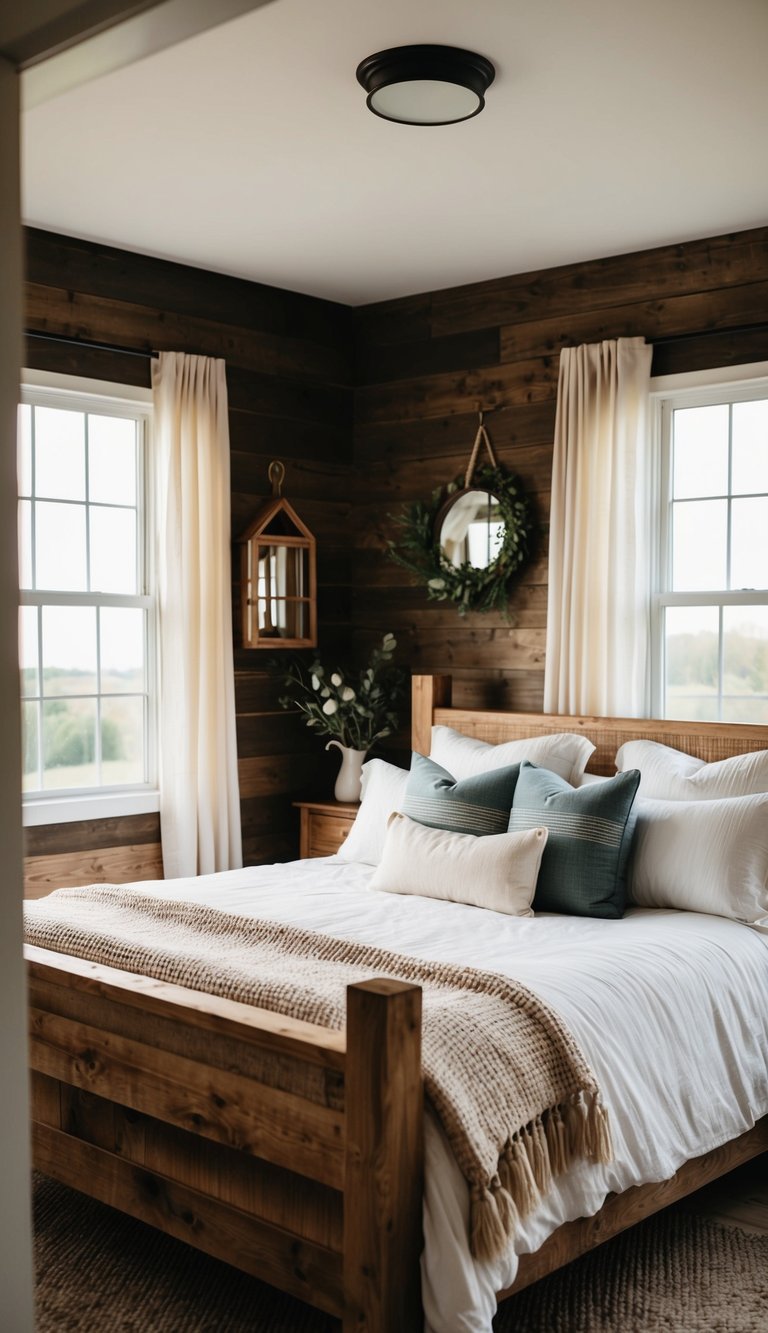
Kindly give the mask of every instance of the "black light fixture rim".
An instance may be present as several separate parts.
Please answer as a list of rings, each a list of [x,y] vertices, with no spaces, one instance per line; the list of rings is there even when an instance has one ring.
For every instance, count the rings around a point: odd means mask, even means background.
[[[374,89],[367,97],[366,104],[369,110],[376,116],[392,124],[401,124],[417,128],[437,128],[462,123],[477,116],[485,107],[485,99],[477,93],[477,106],[472,111],[451,119],[429,120],[410,120],[388,114],[380,110],[372,103],[378,89]],[[401,80],[398,82],[406,82],[409,80]]]
[[[484,95],[495,77],[495,68],[487,58],[477,53],[459,48],[436,44],[417,44],[383,50],[364,59],[357,67],[356,78],[368,94],[368,106],[375,114],[380,115],[371,104],[371,99],[381,88],[393,83],[432,79],[455,83],[472,91],[479,99],[477,110],[470,115],[476,115],[484,107]]]

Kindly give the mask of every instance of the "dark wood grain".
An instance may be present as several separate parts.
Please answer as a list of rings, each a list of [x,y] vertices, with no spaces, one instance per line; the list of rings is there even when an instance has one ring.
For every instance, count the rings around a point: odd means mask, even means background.
[[[27,319],[37,329],[57,336],[102,341],[152,354],[159,351],[185,351],[226,359],[227,365],[269,373],[295,375],[324,382],[347,382],[349,378],[348,358],[342,349],[326,343],[313,343],[301,337],[289,337],[216,322],[209,318],[182,315],[128,301],[117,303],[109,299],[28,282],[25,295]]]
[[[768,282],[755,282],[744,285],[641,301],[625,306],[611,307],[505,326],[501,331],[501,361],[509,361],[550,354],[562,347],[626,336],[643,336],[650,342],[657,338],[681,338],[703,331],[710,332],[720,330],[727,335],[729,330],[754,325],[765,325],[768,308]]]
[[[444,371],[492,366],[499,363],[499,329],[491,328],[418,341],[371,347],[361,342],[355,360],[357,379],[365,383],[378,383]]]
[[[559,361],[555,355],[481,369],[445,372],[357,389],[356,397],[359,414],[368,422],[397,422],[410,419],[419,419],[465,412],[468,404],[472,404],[476,412],[479,404],[490,410],[504,407],[547,402],[556,398]],[[472,442],[471,437],[467,447],[467,455]]]
[[[75,346],[47,338],[28,338],[26,358],[30,367],[149,386],[150,358],[89,347],[95,341],[140,352],[167,349],[224,357],[227,365],[231,449],[232,531],[236,539],[268,496],[267,465],[275,457],[286,461],[286,493],[326,549],[338,548],[338,557],[319,561],[319,604],[330,633],[348,623],[355,566],[349,559],[350,472],[352,465],[352,311],[333,303],[33,229],[27,230],[27,327],[35,332],[71,337]],[[298,821],[290,799],[333,781],[334,767],[316,740],[278,705],[281,686],[260,653],[237,654],[236,695],[238,745],[241,760],[243,845],[245,862],[285,860],[298,855]],[[58,875],[85,873],[96,851],[105,867],[140,866],[132,846],[155,844],[146,863],[159,864],[159,823],[156,815],[150,826],[132,819],[83,822],[28,831],[29,882],[35,891],[52,886]],[[235,560],[234,598],[238,568]]]
[[[401,459],[405,461],[413,457],[441,457],[451,454],[459,455],[465,463],[478,423],[478,402],[467,398],[461,405],[462,411],[441,417],[425,417],[407,421],[373,421],[368,419],[363,402],[358,402],[355,419],[355,444],[361,484],[364,490],[369,465],[373,463]],[[533,444],[551,443],[554,429],[555,413],[554,400],[539,403],[493,408],[485,401],[486,423],[495,444],[500,450]]]
[[[497,279],[433,293],[431,305],[431,330],[433,336],[560,315],[576,315],[585,310],[627,305],[632,302],[738,286],[764,278],[768,252],[768,226],[752,230]]]
[[[63,374],[86,376],[92,379],[147,388],[151,385],[150,358],[144,355],[128,356],[119,352],[90,347],[85,355],[84,349],[77,346],[43,337],[27,337],[25,341],[24,360],[25,368]]]
[[[134,844],[157,843],[160,839],[160,822],[158,813],[145,814],[26,827],[24,831],[24,852],[27,857],[77,851],[94,844],[94,838],[98,836],[100,847],[116,847],[130,843]]]
[[[431,321],[432,296],[429,292],[370,304],[354,310],[355,350],[368,344],[384,346],[430,338],[432,332]]]
[[[652,371],[653,375],[663,375],[733,366],[768,360],[768,328],[764,328],[736,334],[699,335],[684,339],[677,338],[654,349]],[[768,308],[765,315],[768,320]]]
[[[228,365],[233,538],[244,530],[267,493],[266,468],[274,456],[287,463],[286,492],[318,539],[318,652],[334,664],[361,664],[386,629],[397,633],[400,662],[411,671],[453,670],[455,699],[464,707],[541,708],[546,620],[549,496],[560,348],[624,334],[656,340],[652,372],[660,374],[768,360],[768,226],[752,230],[405,297],[351,310],[334,303],[32,229],[27,234],[30,327],[147,350],[159,346],[225,356]],[[480,405],[498,457],[534,498],[537,528],[533,558],[511,589],[508,618],[474,615],[460,619],[448,604],[433,603],[387,555],[387,542],[398,537],[392,514],[463,472],[474,438]],[[304,734],[280,708],[277,672],[236,643],[236,685],[245,859],[249,862],[279,860],[298,854],[298,823],[291,799],[331,796],[335,766],[317,738]],[[26,351],[28,365],[126,383],[149,384],[148,359],[32,338]],[[29,833],[38,856],[140,844],[135,825],[106,828],[82,824],[68,834]]]
[[[562,347],[621,335],[663,340],[653,354],[655,375],[768,359],[768,227],[751,231],[498,279],[382,303],[356,312],[355,450],[359,470],[357,520],[357,583],[352,604],[357,648],[363,654],[379,627],[394,630],[411,671],[452,669],[455,695],[466,706],[539,709],[542,703],[546,616],[548,518],[559,354]],[[391,516],[404,504],[425,499],[464,469],[474,439],[478,406],[483,407],[496,454],[505,467],[517,473],[535,501],[537,528],[534,557],[511,588],[507,622],[493,616],[458,617],[449,605],[429,602],[423,589],[386,557],[387,540],[397,540],[398,529]],[[463,367],[457,367],[453,354],[464,345],[469,352]],[[499,364],[490,359],[495,333],[499,339]],[[478,349],[485,347],[488,361],[479,365]]]
[[[294,469],[312,461],[319,462],[330,459],[349,466],[352,460],[352,442],[348,425],[335,426],[326,422],[303,420],[273,414],[242,410],[229,403],[230,444],[233,456],[255,454],[272,459],[278,456],[286,465],[286,491],[293,493]],[[265,472],[259,475],[259,488],[264,485]]]
[[[211,321],[267,333],[296,336],[299,331],[310,341],[351,347],[352,312],[342,305],[270,286],[37,229],[29,228],[25,230],[27,276],[31,282],[104,298],[110,301],[136,303],[195,318],[202,315]]]

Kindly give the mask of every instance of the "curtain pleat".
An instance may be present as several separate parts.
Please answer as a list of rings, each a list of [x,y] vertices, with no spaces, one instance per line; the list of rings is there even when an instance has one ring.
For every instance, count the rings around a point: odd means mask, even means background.
[[[162,353],[152,365],[156,475],[157,567],[160,647],[159,748],[162,853],[166,878],[210,873],[242,866],[242,858],[235,716],[231,594],[230,510],[230,461],[225,361],[176,353]]]
[[[652,348],[639,337],[565,349],[561,353],[555,433],[550,524],[548,612],[543,706],[547,712],[617,716],[647,716],[650,711],[650,602],[655,518],[652,511],[653,465],[648,435],[648,407]]]

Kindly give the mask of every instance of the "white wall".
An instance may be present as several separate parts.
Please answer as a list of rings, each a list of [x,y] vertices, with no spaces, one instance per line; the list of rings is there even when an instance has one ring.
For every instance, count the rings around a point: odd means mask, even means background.
[[[0,1128],[0,1326],[5,1333],[25,1333],[33,1328],[26,1052],[26,997],[21,944],[22,860],[19,775],[21,771],[17,631],[18,579],[16,545],[16,411],[21,350],[21,283],[22,261],[19,210],[19,137],[18,114],[19,77],[13,66],[0,56],[0,336]]]

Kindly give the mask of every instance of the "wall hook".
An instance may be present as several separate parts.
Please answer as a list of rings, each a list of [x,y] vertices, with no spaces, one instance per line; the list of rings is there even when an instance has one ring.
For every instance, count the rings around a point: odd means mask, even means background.
[[[273,497],[281,497],[282,493],[282,486],[285,476],[285,468],[281,461],[273,460],[270,464],[268,470],[268,478],[271,483]]]

